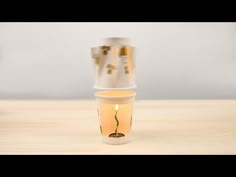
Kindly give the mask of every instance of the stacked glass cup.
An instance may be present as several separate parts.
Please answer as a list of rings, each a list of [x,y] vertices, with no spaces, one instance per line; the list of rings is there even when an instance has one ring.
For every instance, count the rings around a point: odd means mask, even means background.
[[[135,48],[130,45],[130,40],[127,38],[113,37],[103,39],[101,46],[95,47],[91,49],[92,56],[95,76],[95,81],[94,88],[101,90],[95,94],[98,105],[97,111],[99,119],[100,129],[102,135],[103,141],[108,144],[122,144],[126,143],[130,141],[130,136],[132,124],[133,106],[136,94],[132,89],[136,88],[135,77]]]

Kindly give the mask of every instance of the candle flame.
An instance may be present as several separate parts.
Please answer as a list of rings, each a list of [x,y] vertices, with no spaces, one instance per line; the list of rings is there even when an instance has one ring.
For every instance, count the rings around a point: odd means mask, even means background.
[[[119,105],[117,103],[115,106],[115,110],[118,111],[119,107]]]

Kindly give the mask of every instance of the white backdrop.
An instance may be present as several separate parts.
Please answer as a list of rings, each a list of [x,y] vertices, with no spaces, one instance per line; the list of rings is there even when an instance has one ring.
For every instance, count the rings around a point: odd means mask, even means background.
[[[136,61],[137,95],[137,99],[183,99],[196,98],[200,99],[215,98],[236,98],[236,23],[0,23],[0,98],[79,98],[83,99],[94,98],[93,94],[96,90],[93,87],[94,80],[92,62],[89,48],[100,45],[100,39],[107,37],[127,37],[131,38],[132,44],[137,48]]]

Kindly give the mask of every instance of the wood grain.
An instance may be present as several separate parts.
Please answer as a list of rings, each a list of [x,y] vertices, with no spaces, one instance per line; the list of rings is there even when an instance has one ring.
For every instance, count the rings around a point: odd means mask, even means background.
[[[107,145],[102,142],[98,122],[95,100],[0,100],[0,154],[236,154],[236,100],[136,100],[134,109],[132,133],[132,140],[128,144],[120,145]]]

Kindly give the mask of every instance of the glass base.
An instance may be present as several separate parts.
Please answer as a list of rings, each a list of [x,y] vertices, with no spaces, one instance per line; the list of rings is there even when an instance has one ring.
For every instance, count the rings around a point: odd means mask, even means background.
[[[129,142],[130,140],[129,135],[125,135],[124,137],[117,137],[119,138],[115,137],[111,137],[103,136],[103,137],[102,139],[104,143],[114,145],[124,144]]]

